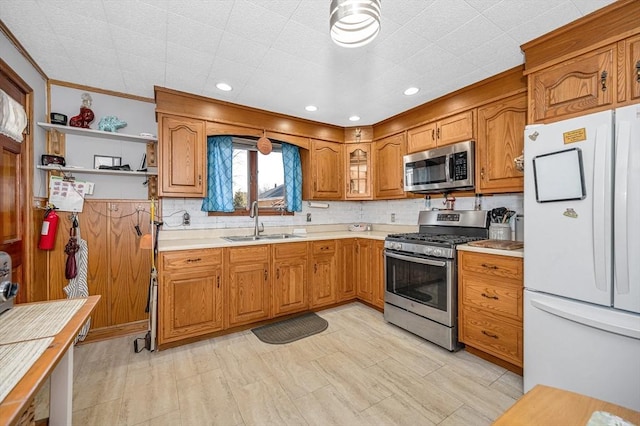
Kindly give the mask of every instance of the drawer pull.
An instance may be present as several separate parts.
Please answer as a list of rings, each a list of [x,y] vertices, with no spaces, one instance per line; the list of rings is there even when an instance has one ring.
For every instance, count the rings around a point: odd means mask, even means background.
[[[194,263],[199,262],[203,259],[199,258],[196,258],[192,259],[187,259],[186,262],[189,263]]]
[[[601,89],[603,92],[607,90],[607,80],[608,74],[606,70],[604,71],[602,71],[600,81],[601,85]]]
[[[220,277],[218,274],[217,279],[217,288],[220,288]]]
[[[495,295],[489,295],[485,293],[481,293],[481,296],[486,298],[495,300],[499,300],[499,298]]]
[[[265,268],[264,273],[264,280],[267,281],[268,277],[268,272]]]
[[[488,332],[484,330],[482,330],[482,334],[483,334],[491,338],[498,339],[498,336],[495,334]]]
[[[485,263],[482,263],[481,266],[488,269],[494,269],[492,270],[498,269],[498,266],[494,265],[490,265]]]

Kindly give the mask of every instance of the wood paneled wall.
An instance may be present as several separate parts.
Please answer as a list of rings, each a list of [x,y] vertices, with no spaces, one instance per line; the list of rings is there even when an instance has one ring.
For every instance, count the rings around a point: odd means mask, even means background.
[[[92,329],[119,325],[147,319],[146,309],[151,266],[151,251],[138,248],[140,239],[135,230],[138,219],[137,209],[142,209],[139,215],[141,233],[150,233],[149,212],[149,202],[145,200],[85,200],[83,212],[78,214],[78,218],[81,238],[87,241],[89,254],[88,283],[90,295],[100,294],[102,297],[92,316]],[[41,269],[48,271],[48,300],[67,298],[63,289],[69,282],[65,277],[66,256],[64,248],[69,239],[69,232],[71,225],[71,215],[67,212],[59,212],[60,220],[54,249],[46,253],[46,269]]]

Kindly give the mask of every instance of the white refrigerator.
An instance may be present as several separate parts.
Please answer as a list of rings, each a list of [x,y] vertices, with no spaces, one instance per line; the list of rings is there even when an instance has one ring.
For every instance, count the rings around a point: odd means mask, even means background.
[[[539,383],[576,392],[640,411],[640,104],[548,124],[526,126],[524,138],[525,173],[524,204],[525,223],[524,236],[524,391]]]

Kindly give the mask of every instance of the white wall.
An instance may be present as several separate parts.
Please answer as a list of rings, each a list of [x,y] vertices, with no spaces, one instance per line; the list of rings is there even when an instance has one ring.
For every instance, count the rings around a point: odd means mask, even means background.
[[[33,91],[33,120],[36,122],[41,121],[45,121],[46,113],[46,81],[30,63],[17,51],[12,43],[0,31],[0,56],[4,62],[30,86]],[[34,161],[39,160],[42,153],[45,139],[45,131],[42,129],[32,124],[31,129],[33,135],[34,147]],[[35,196],[41,196],[45,194],[44,176],[39,173],[35,173],[33,189]]]
[[[106,116],[115,116],[127,122],[127,126],[118,130],[118,133],[137,135],[144,132],[157,135],[157,124],[155,120],[155,104],[147,102],[56,85],[51,85],[51,111],[67,115],[68,119],[78,114],[82,104],[81,95],[86,92],[92,96],[92,108],[96,119],[90,124],[91,129],[97,130],[100,119]],[[130,142],[73,135],[66,135],[66,153],[65,158],[67,166],[77,166],[93,168],[95,155],[121,157],[121,164],[129,164],[132,170],[138,169],[146,149],[145,143]],[[77,179],[96,183],[94,195],[87,195],[86,198],[103,199],[144,199],[148,197],[147,187],[142,185],[146,178],[141,176],[123,176],[73,173]]]
[[[328,202],[329,208],[325,209],[309,207],[307,202],[303,201],[303,211],[292,216],[265,216],[259,219],[267,228],[271,226],[296,226],[362,222],[374,224],[385,224],[416,225],[418,212],[426,208],[424,199],[377,201],[352,201]],[[162,202],[164,229],[197,229],[253,227],[253,220],[248,217],[210,216],[200,210],[202,199],[173,199],[165,198]],[[489,210],[496,207],[505,207],[523,214],[523,199],[522,194],[506,194],[482,197],[482,210]],[[470,210],[474,208],[475,197],[461,197],[456,200],[455,209]],[[185,211],[189,212],[191,219],[191,225],[187,227],[182,226],[182,215]],[[442,198],[431,200],[431,208],[443,208]],[[306,222],[306,213],[311,213],[311,223]],[[391,222],[391,213],[395,213],[395,222]]]

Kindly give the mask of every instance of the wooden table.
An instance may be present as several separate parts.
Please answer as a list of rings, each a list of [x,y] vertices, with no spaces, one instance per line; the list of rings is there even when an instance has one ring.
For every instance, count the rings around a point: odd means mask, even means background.
[[[64,326],[60,332],[53,336],[53,341],[17,384],[0,403],[0,425],[13,425],[17,423],[22,415],[28,408],[36,394],[41,388],[48,378],[51,377],[50,424],[61,425],[71,425],[73,370],[73,342],[99,301],[100,295],[89,296],[84,304]]]
[[[640,425],[640,412],[636,411],[583,395],[547,386],[537,385],[527,393],[492,424],[496,426],[533,426],[538,425],[543,426],[554,425],[573,426],[571,425],[582,426],[586,425],[594,411],[604,411],[615,415],[633,424]]]

